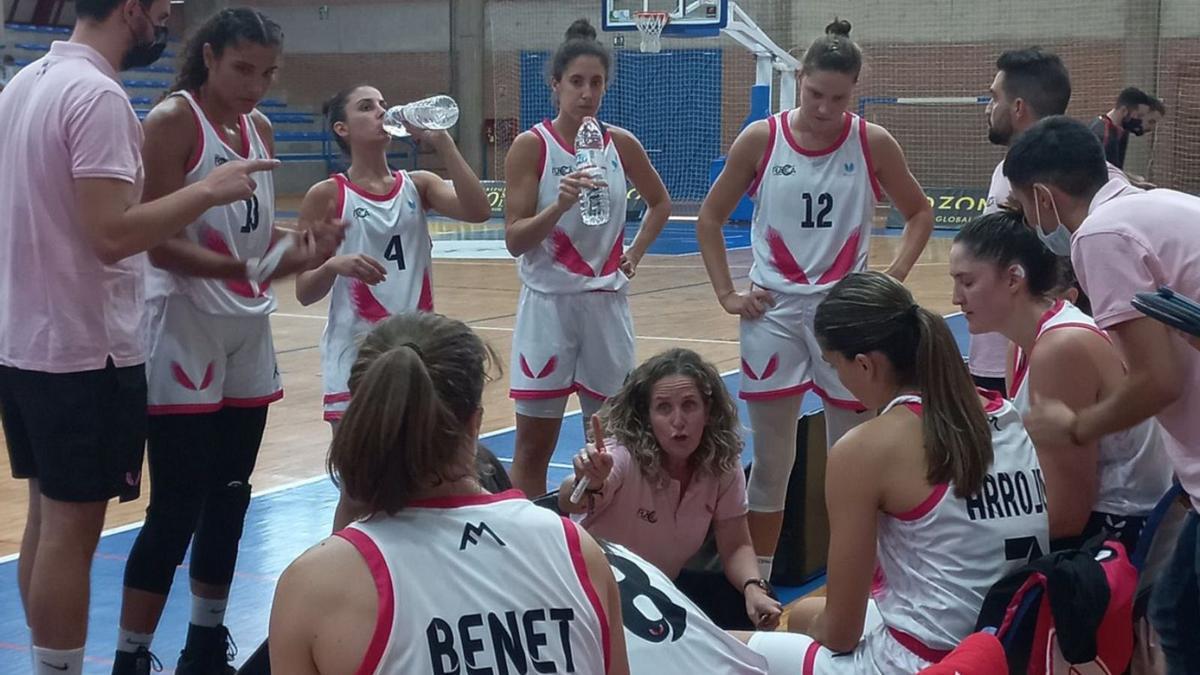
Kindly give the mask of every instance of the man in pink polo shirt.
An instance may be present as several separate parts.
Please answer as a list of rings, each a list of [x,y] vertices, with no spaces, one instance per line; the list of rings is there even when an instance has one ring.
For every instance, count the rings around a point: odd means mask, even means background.
[[[1025,424],[1036,445],[1080,445],[1130,427],[1154,415],[1164,431],[1164,443],[1181,484],[1191,497],[1193,512],[1188,515],[1172,561],[1157,582],[1150,617],[1160,635],[1171,673],[1200,673],[1200,550],[1198,544],[1200,493],[1200,352],[1191,349],[1180,333],[1132,308],[1133,295],[1167,285],[1187,297],[1200,297],[1200,198],[1165,189],[1144,191],[1118,179],[1110,179],[1100,143],[1083,124],[1065,117],[1050,117],[1019,136],[1007,155],[1004,171],[1031,227],[1051,250],[1060,255],[1070,255],[1080,284],[1090,297],[1096,322],[1114,338],[1129,368],[1129,377],[1113,394],[1076,414],[1059,401],[1035,400]]]
[[[146,384],[140,326],[143,309],[143,252],[169,239],[209,208],[250,197],[254,184],[251,173],[273,169],[275,161],[230,162],[201,182],[155,201],[139,204],[142,178],[140,125],[119,80],[118,70],[151,64],[165,48],[170,0],[76,0],[77,25],[69,41],[54,43],[48,53],[13,77],[0,99],[0,286],[0,413],[14,477],[29,480],[29,506],[19,565],[19,588],[32,632],[34,673],[80,673],[87,628],[90,565],[110,498],[132,499],[138,495],[145,431]]]

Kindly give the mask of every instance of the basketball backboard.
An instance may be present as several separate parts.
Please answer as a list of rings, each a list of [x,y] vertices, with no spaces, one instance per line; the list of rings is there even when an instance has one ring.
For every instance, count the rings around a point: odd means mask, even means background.
[[[670,21],[662,33],[679,36],[716,36],[728,23],[728,0],[601,0],[602,12],[602,26],[605,31],[632,31],[637,29],[635,22],[635,13],[643,11],[654,11],[667,12],[670,16]]]

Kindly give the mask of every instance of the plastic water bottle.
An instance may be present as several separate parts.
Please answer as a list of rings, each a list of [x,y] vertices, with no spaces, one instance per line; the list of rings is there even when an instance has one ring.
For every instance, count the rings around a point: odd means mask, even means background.
[[[577,133],[575,144],[576,170],[581,169],[586,166],[590,167],[589,174],[593,181],[602,183],[606,182],[607,170],[603,134],[599,123],[593,117],[585,117]],[[596,227],[607,224],[610,218],[610,200],[607,186],[583,189],[580,195],[580,205],[583,223],[587,226]]]
[[[410,136],[409,127],[425,130],[443,130],[455,126],[459,116],[459,109],[456,102],[451,97],[444,95],[438,95],[417,101],[392,107],[384,115],[384,130],[394,137]]]

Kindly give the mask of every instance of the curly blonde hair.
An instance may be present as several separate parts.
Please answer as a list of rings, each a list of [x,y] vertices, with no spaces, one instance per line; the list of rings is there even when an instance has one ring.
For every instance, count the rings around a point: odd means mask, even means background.
[[[743,444],[739,429],[737,408],[715,368],[694,351],[677,348],[659,354],[647,360],[628,375],[621,390],[607,401],[600,413],[607,434],[614,438],[629,451],[645,477],[658,486],[666,485],[667,477],[663,468],[663,453],[653,432],[650,419],[650,400],[654,385],[665,377],[678,375],[690,378],[696,385],[708,407],[708,413],[699,447],[688,459],[694,471],[719,477],[732,470],[740,470],[740,460]]]

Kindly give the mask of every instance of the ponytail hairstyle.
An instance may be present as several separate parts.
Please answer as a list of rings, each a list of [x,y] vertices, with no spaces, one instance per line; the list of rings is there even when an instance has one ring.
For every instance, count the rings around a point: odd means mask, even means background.
[[[598,59],[604,67],[606,82],[611,75],[611,54],[608,48],[597,40],[597,33],[595,29],[587,19],[580,18],[574,21],[568,28],[565,34],[565,39],[556,50],[551,59],[549,76],[551,83],[560,81],[571,62],[582,56],[592,56]]]
[[[215,56],[220,56],[226,47],[245,41],[268,47],[281,47],[284,35],[280,26],[261,12],[244,7],[222,9],[200,27],[187,43],[184,50],[184,59],[177,78],[168,93],[180,91],[195,91],[207,82],[208,70],[204,62],[204,45],[209,44]]]
[[[329,134],[346,157],[352,158],[352,151],[348,142],[334,131],[335,124],[346,121],[347,117],[346,107],[352,94],[358,89],[369,85],[357,84],[339,91],[322,105],[322,113],[326,123],[326,127]]]
[[[832,71],[847,74],[857,81],[863,65],[863,56],[860,47],[850,39],[851,23],[836,17],[825,29],[825,34],[813,41],[802,57],[802,65],[801,74],[810,74],[815,71]]]
[[[465,323],[438,314],[413,312],[395,315],[376,326],[363,340],[348,380],[352,398],[331,447],[326,468],[351,499],[365,504],[372,513],[397,514],[423,489],[477,475],[474,460],[477,430],[470,422],[480,408],[483,388],[496,355]]]
[[[979,492],[994,457],[987,419],[956,343],[943,318],[917,305],[908,289],[891,277],[878,272],[851,273],[837,283],[818,307],[815,318],[815,332],[822,347],[851,359],[860,354],[879,352],[889,360],[896,373],[899,386],[918,388],[923,400],[922,424],[928,470],[926,479],[932,484],[953,483],[956,495],[963,499]]]

